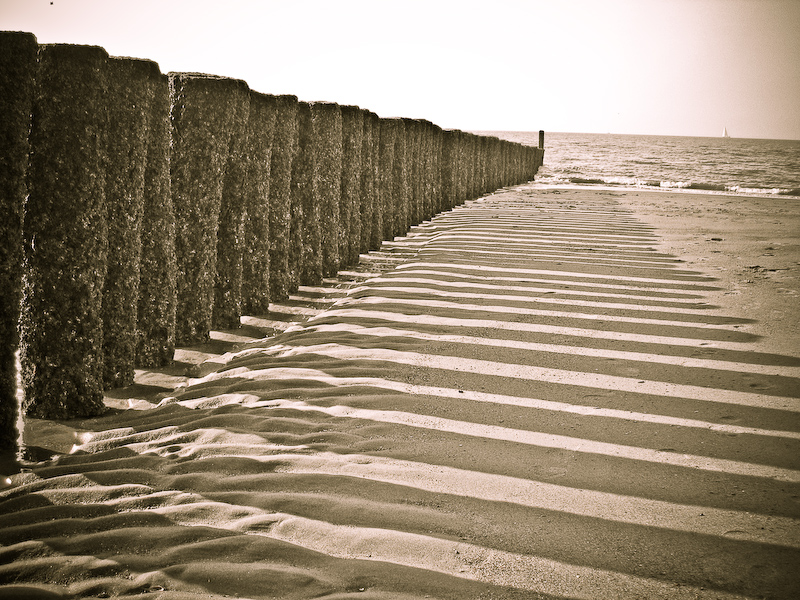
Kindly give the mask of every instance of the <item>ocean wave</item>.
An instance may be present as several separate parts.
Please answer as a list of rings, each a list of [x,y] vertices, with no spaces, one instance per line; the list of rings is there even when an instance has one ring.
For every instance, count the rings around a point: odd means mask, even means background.
[[[708,182],[682,181],[663,181],[626,176],[597,177],[585,176],[570,176],[562,175],[548,175],[536,176],[535,181],[542,184],[551,185],[606,186],[613,186],[650,189],[651,188],[685,190],[705,192],[730,193],[748,195],[767,195],[800,196],[800,188],[763,187],[748,185],[726,185]]]

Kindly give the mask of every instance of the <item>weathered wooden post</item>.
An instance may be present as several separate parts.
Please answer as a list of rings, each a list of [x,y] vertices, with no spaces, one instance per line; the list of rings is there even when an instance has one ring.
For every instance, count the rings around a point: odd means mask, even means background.
[[[359,196],[359,203],[356,209],[359,213],[360,229],[360,236],[356,250],[355,260],[358,261],[358,254],[368,252],[370,245],[371,232],[374,226],[375,213],[374,208],[375,180],[375,172],[373,160],[373,148],[374,122],[373,117],[378,117],[366,109],[361,109],[363,128],[360,161],[361,170]]]
[[[217,236],[215,284],[212,323],[212,328],[221,329],[239,328],[241,324],[242,306],[242,287],[245,217],[245,184],[247,177],[247,162],[248,124],[250,108],[250,89],[243,80],[231,80],[236,82],[235,88],[230,91],[226,101],[225,109],[232,113],[231,135],[225,167]]]
[[[340,260],[342,265],[352,265],[357,263],[360,249],[362,224],[361,199],[362,151],[364,143],[365,117],[364,111],[356,106],[341,106],[342,120],[342,159],[341,188],[339,210],[341,233],[339,243]]]
[[[295,245],[292,236],[292,209],[291,192],[292,166],[298,147],[298,124],[297,120],[298,100],[296,96],[284,95],[276,97],[276,113],[270,164],[269,212],[270,248],[270,299],[274,302],[284,300],[288,297],[290,289],[298,284],[292,274],[297,272],[296,260],[299,256],[299,239]]]
[[[247,174],[244,186],[245,220],[242,285],[242,311],[247,314],[265,314],[269,310],[271,269],[270,265],[270,177],[272,145],[276,114],[276,100],[274,96],[251,92],[248,127],[248,141],[246,154]]]
[[[395,136],[397,119],[385,118],[380,120],[380,150],[378,207],[381,214],[381,240],[389,240],[393,238],[394,213],[395,202],[394,167]]]
[[[479,173],[479,160],[480,136],[468,132],[468,146],[469,152],[466,165],[468,180],[468,199],[474,199],[480,196]]]
[[[544,142],[545,134],[544,130],[540,130],[539,133],[539,141],[538,148],[540,149],[544,149]]]
[[[406,172],[406,196],[402,211],[400,222],[398,226],[399,235],[403,235],[411,225],[419,222],[419,203],[421,202],[424,173],[424,159],[421,153],[421,121],[414,119],[407,118],[403,120],[405,132]]]
[[[407,152],[407,140],[405,119],[397,118],[395,126],[395,142],[393,174],[395,190],[394,195],[394,213],[393,224],[389,239],[403,235],[408,229],[407,224],[409,208],[409,156]]]
[[[320,229],[320,206],[316,189],[319,179],[317,175],[316,146],[317,141],[314,129],[311,106],[306,102],[299,102],[297,114],[298,124],[298,150],[293,163],[291,188],[292,198],[292,234],[299,242],[299,253],[297,259],[297,285],[320,285],[322,281],[322,253]]]
[[[437,191],[437,187],[436,174],[437,172],[435,160],[436,152],[436,133],[437,127],[429,121],[423,121],[421,140],[421,156],[423,160],[423,176],[422,189],[419,207],[419,211],[417,223],[422,222],[430,218],[434,214],[434,208],[438,203],[435,198]]]
[[[39,60],[33,105],[30,138],[29,193],[24,216],[25,273],[20,348],[25,412],[33,417],[61,419],[97,415],[103,411],[103,354],[102,291],[106,276],[107,230],[105,195],[105,160],[107,123],[105,99],[105,72],[108,55],[102,48],[90,46],[44,45],[39,47]]]
[[[326,102],[312,102],[310,105],[313,123],[316,168],[315,173],[317,178],[315,203],[318,207],[320,220],[317,226],[319,232],[322,255],[322,277],[337,277],[341,258],[339,250],[342,233],[342,225],[339,214],[342,170],[342,118],[341,109],[338,104]]]
[[[143,196],[143,212],[141,230],[142,249],[141,253],[137,326],[138,334],[137,367],[159,367],[169,364],[175,355],[176,289],[177,267],[175,249],[175,217],[173,207],[170,180],[170,120],[169,78],[159,73],[151,73],[150,86],[152,91]]]
[[[38,46],[34,34],[19,32],[0,32],[0,141],[0,243],[0,451],[16,450],[18,435],[16,427],[19,416],[17,393],[17,352],[19,344],[18,329],[22,293],[23,253],[23,213],[27,190],[26,179],[29,151],[28,133],[30,129]]]
[[[171,159],[171,185],[176,223],[177,297],[176,344],[188,344],[207,341],[212,324],[217,266],[217,238],[226,165],[230,154],[232,134],[238,122],[237,113],[242,104],[241,97],[247,93],[246,83],[237,80],[192,73],[170,73],[172,155]]]
[[[108,134],[106,150],[105,195],[107,209],[108,241],[107,271],[102,294],[103,348],[103,364],[104,384],[107,389],[127,386],[133,383],[137,341],[137,327],[141,253],[142,246],[141,228],[144,206],[144,190],[151,102],[152,98],[151,78],[160,72],[157,64],[151,61],[122,58],[109,58],[106,68]]]
[[[437,125],[433,125],[432,142],[432,178],[433,190],[431,198],[430,207],[427,218],[430,218],[443,210],[443,191],[442,172],[444,131]]]
[[[370,225],[362,242],[362,252],[379,249],[382,241],[383,221],[383,214],[380,191],[381,155],[381,128],[382,120],[376,113],[369,112],[367,118],[369,126],[365,128],[365,145],[362,151],[362,157],[369,155],[369,160],[364,162],[365,169],[362,175],[362,206],[365,198],[369,207]],[[368,129],[370,133],[368,137],[366,133]]]
[[[456,137],[456,150],[454,156],[456,179],[456,186],[455,205],[461,205],[467,198],[467,183],[466,160],[467,155],[466,144],[466,134],[458,129],[455,133]]]
[[[455,205],[456,182],[455,160],[456,146],[456,133],[452,130],[443,130],[442,134],[440,172],[440,176],[442,189],[441,194],[441,204],[439,208],[439,212],[450,209]]]

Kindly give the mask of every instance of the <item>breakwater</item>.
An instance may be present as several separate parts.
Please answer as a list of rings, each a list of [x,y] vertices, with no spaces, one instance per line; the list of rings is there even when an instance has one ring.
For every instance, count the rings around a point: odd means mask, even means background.
[[[379,117],[368,109],[255,92],[242,80],[192,73],[162,73],[153,61],[111,57],[97,46],[39,45],[32,33],[2,32],[0,36],[0,93],[2,144],[0,171],[0,286],[0,446],[11,447],[16,439],[17,355],[24,397],[22,411],[34,417],[65,418],[96,415],[103,410],[103,389],[131,384],[135,366],[158,366],[171,362],[175,345],[206,341],[212,328],[238,327],[243,311],[266,312],[269,302],[283,299],[300,285],[316,285],[366,252],[434,215],[493,190],[532,179],[542,162],[543,150],[495,138],[441,128],[425,120]]]

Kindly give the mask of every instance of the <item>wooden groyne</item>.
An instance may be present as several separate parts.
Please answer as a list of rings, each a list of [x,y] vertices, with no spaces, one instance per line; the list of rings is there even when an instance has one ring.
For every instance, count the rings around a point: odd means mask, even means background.
[[[18,359],[24,393],[23,412],[35,417],[64,418],[95,415],[103,410],[103,389],[131,384],[135,366],[158,366],[171,362],[175,345],[207,340],[212,327],[238,326],[243,311],[262,312],[303,284],[315,284],[415,224],[497,188],[531,180],[542,162],[543,149],[439,127],[425,120],[379,117],[366,109],[255,92],[242,80],[191,73],[162,73],[152,61],[109,57],[104,49],[92,46],[40,45],[30,33],[0,32],[0,101],[3,142],[0,151],[0,285],[0,447],[13,448],[16,439]]]

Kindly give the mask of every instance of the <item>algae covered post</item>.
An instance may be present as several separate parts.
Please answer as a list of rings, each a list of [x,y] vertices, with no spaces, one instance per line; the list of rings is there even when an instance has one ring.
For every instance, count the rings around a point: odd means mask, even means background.
[[[3,147],[0,151],[0,292],[0,391],[0,451],[16,449],[17,440],[16,423],[18,418],[16,353],[18,348],[18,325],[22,292],[23,256],[23,211],[27,192],[26,177],[29,149],[28,135],[30,126],[38,45],[34,34],[14,32],[0,32],[0,137]]]
[[[217,267],[217,240],[224,176],[236,114],[236,110],[228,110],[228,102],[243,94],[242,81],[192,73],[171,73],[170,77],[171,135],[172,146],[170,167],[172,195],[176,226],[175,245],[177,264],[177,302],[176,343],[183,344],[207,341],[211,327]]]
[[[276,112],[270,161],[269,208],[270,252],[270,298],[273,302],[283,300],[288,297],[296,269],[294,257],[299,253],[293,244],[291,221],[292,217],[291,188],[292,167],[298,144],[298,129],[297,118],[298,100],[296,96],[284,95],[276,97]]]
[[[107,263],[107,229],[105,197],[105,161],[107,120],[105,106],[105,71],[108,55],[102,48],[92,46],[44,45],[39,48],[39,61],[33,105],[30,138],[29,192],[24,221],[25,275],[21,323],[21,360],[26,412],[31,416],[47,418],[65,418],[96,415],[103,410],[103,352],[102,295]]]
[[[291,185],[292,207],[291,225],[296,264],[296,281],[292,282],[295,289],[299,285],[320,285],[322,281],[322,254],[320,230],[320,208],[316,187],[319,181],[317,174],[316,141],[311,106],[305,102],[299,102],[297,111],[298,129],[298,150],[292,165],[292,180]]]
[[[370,250],[379,248],[382,240],[382,211],[380,202],[380,177],[381,153],[380,149],[381,127],[381,119],[375,112],[368,112],[365,121],[364,144],[362,150],[362,191],[361,195],[362,209],[362,221],[367,227],[362,226],[362,242],[361,251],[366,252]]]
[[[407,152],[407,133],[406,120],[398,117],[395,121],[395,127],[393,171],[392,175],[394,188],[393,225],[388,239],[392,239],[397,236],[403,235],[407,228],[406,224],[409,210],[409,156]]]
[[[393,173],[394,167],[395,138],[397,127],[397,119],[380,119],[380,144],[378,178],[378,196],[379,210],[381,214],[381,240],[388,240],[393,238],[394,215],[395,198],[394,200],[395,189]]]
[[[213,329],[239,328],[242,309],[242,280],[245,214],[245,191],[247,175],[247,163],[248,123],[250,108],[250,90],[246,83],[240,80],[228,80],[229,89],[224,105],[219,108],[231,112],[230,139],[224,169],[222,193],[220,203],[216,250],[217,254],[212,324]]]
[[[104,384],[106,388],[123,387],[133,383],[137,337],[137,321],[141,250],[141,225],[143,213],[145,170],[148,146],[148,134],[152,93],[150,78],[154,73],[160,73],[155,62],[122,58],[112,58],[107,61],[106,74],[108,130],[105,195],[108,214],[108,261],[102,299]]]
[[[357,263],[360,247],[362,223],[361,200],[362,155],[364,131],[364,112],[356,106],[342,106],[342,163],[341,186],[339,209],[340,226],[339,249],[341,265],[351,265]]]
[[[274,96],[251,92],[248,129],[247,164],[247,176],[244,186],[245,213],[242,288],[242,311],[251,314],[261,314],[267,312],[270,298],[270,203],[269,198],[272,143],[275,124],[276,100]]]
[[[342,161],[342,118],[340,106],[334,103],[324,102],[312,102],[310,106],[313,123],[314,151],[316,164],[315,211],[319,211],[319,230],[323,277],[335,277],[339,269],[341,259],[339,250],[341,222],[339,214],[341,187]]]
[[[138,334],[137,367],[157,367],[166,365],[173,359],[175,347],[176,289],[175,220],[170,182],[170,130],[169,77],[153,71],[150,78],[150,86],[152,90],[143,196],[143,212],[141,228],[141,249],[137,328]]]

